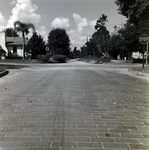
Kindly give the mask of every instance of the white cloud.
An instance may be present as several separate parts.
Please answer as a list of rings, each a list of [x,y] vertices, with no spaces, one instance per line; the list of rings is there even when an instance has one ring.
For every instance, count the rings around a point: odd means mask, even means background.
[[[73,13],[73,17],[75,22],[77,25],[78,26],[82,27],[83,26],[84,27],[89,25],[89,21],[85,18],[82,18],[79,14]]]
[[[37,30],[38,34],[40,34],[43,38],[44,41],[47,41],[48,37],[48,32],[45,26],[40,26]]]
[[[5,28],[5,27],[7,23],[7,21],[4,16],[3,16],[1,12],[0,13],[0,31]]]
[[[68,33],[68,34],[70,38],[71,42],[71,46],[73,49],[74,46],[79,48],[83,46],[81,45],[84,45],[86,38],[87,37],[83,35],[79,32],[77,31],[79,30],[71,30],[66,32]]]
[[[76,23],[78,32],[81,32],[79,33],[83,32],[84,27],[88,26],[89,24],[89,22],[86,18],[82,18],[79,14],[73,13],[73,17],[75,22]]]
[[[43,40],[46,42],[48,39],[48,32],[45,26],[41,26],[36,29],[37,34],[42,36]],[[33,33],[32,34],[32,29],[29,29],[30,32],[29,33],[27,36],[29,39],[32,37]]]
[[[93,20],[89,22],[89,25],[93,27],[96,25],[97,20]]]
[[[73,29],[69,28],[67,28],[67,32],[69,36],[71,43],[71,48],[73,49],[74,47],[78,47],[78,48],[82,47],[85,43],[88,37],[89,38],[90,38],[94,32],[94,27],[96,23],[96,20],[91,20],[91,21],[84,17],[84,18],[79,15],[80,14],[73,13],[73,15],[72,16],[76,25],[77,26]],[[68,18],[64,18],[60,17],[61,18],[56,18],[52,21],[51,26],[54,27],[63,27],[63,28],[67,27],[71,27],[70,23],[69,25],[69,20]]]
[[[10,3],[13,5],[15,5],[13,9],[12,10],[12,14],[9,19],[8,22],[7,28],[8,27],[13,27],[13,25],[14,21],[21,20],[19,21],[28,22],[38,23],[41,19],[41,15],[35,12],[39,9],[38,8],[35,4],[32,4],[31,0],[15,0]]]
[[[94,27],[96,23],[96,20],[91,20],[91,21],[84,17],[83,19],[79,14],[73,13],[73,17],[76,24],[76,28],[74,28],[74,29],[67,32],[70,38],[71,42],[71,47],[74,48],[72,47],[77,46],[78,48],[82,47],[85,43],[87,39],[87,38],[91,38],[92,34],[95,32]]]
[[[67,18],[59,17],[61,18],[56,18],[51,22],[51,26],[54,28],[62,28],[69,27],[70,26],[69,21],[69,19]]]

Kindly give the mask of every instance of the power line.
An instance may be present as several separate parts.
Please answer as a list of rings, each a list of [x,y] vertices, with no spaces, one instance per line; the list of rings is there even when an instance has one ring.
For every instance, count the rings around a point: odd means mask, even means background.
[[[87,28],[93,28],[96,26],[94,25],[89,25],[85,26],[81,25],[83,26],[71,25],[72,26],[64,27],[62,28],[68,29],[73,28],[71,29],[80,27]],[[119,23],[118,22],[123,19],[119,18],[122,16],[120,16],[111,24],[107,24],[104,26],[108,27],[112,27],[118,25],[123,25]],[[46,29],[53,29],[56,27],[47,26],[43,26],[46,28],[44,29],[38,29],[38,31],[46,31]],[[0,27],[0,31],[1,30],[7,29],[5,28]],[[38,28],[40,28],[40,26],[35,26]],[[55,28],[59,28],[61,27],[57,27]]]
[[[62,28],[67,28],[65,29],[70,28],[75,28],[82,27],[87,28],[96,27],[94,26],[89,25],[87,26],[74,26],[64,27]],[[46,29],[51,28],[49,29],[60,28],[62,27],[56,27],[45,26]],[[118,25],[122,25],[120,24],[108,24],[104,26],[111,26]],[[40,29],[38,30],[44,31],[44,29]]]

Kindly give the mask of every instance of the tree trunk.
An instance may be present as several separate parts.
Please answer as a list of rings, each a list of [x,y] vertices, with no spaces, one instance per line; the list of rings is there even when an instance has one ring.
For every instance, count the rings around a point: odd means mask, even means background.
[[[23,48],[23,59],[25,59],[25,40],[24,31],[22,35],[23,41],[23,46],[22,44]]]

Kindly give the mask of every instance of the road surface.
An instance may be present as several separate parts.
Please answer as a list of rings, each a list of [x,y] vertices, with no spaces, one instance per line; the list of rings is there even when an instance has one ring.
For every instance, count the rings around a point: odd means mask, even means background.
[[[119,73],[106,65],[89,64],[81,62],[74,62],[73,61],[63,64],[26,64],[23,68],[19,67],[16,69],[12,68],[7,76],[0,78],[0,150],[124,150],[128,149],[132,150],[139,149],[149,149],[149,85],[147,80],[124,74]]]

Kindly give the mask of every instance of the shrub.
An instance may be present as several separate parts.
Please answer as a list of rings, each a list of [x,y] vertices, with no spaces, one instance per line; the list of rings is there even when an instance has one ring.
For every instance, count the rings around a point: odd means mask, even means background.
[[[17,53],[9,53],[7,57],[5,58],[10,59],[22,59],[23,57],[18,55]]]
[[[66,62],[66,56],[65,55],[61,55],[57,54],[58,55],[53,55],[52,58],[53,60],[59,62],[59,63],[63,63]]]
[[[48,63],[50,59],[50,56],[49,55],[45,55],[39,54],[38,56],[37,54],[37,59],[39,59],[43,62]]]
[[[111,57],[107,56],[103,56],[99,58],[97,62],[98,63],[110,63],[111,61]]]

